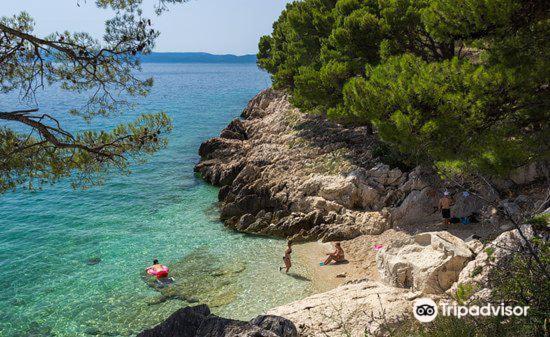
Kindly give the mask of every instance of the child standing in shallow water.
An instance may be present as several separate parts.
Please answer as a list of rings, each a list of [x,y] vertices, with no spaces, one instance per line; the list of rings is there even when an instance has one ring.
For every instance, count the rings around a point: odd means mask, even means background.
[[[285,271],[287,274],[290,268],[291,268],[292,264],[291,265],[292,242],[290,239],[287,243],[287,248],[284,255],[283,259],[285,266],[286,270]],[[282,267],[279,267],[279,270],[282,270]]]

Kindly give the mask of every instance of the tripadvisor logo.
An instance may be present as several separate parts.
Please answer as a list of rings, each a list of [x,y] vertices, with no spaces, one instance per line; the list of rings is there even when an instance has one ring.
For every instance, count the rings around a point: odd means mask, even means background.
[[[459,318],[466,316],[527,316],[529,306],[508,306],[503,303],[496,305],[491,303],[481,306],[476,305],[468,306],[454,305],[443,303],[441,306],[441,314],[444,316],[455,316]],[[426,298],[422,298],[415,301],[413,305],[413,314],[415,318],[421,322],[425,323],[433,321],[438,316],[438,306],[432,299]]]
[[[437,316],[438,312],[438,308],[436,304],[432,299],[428,298],[422,298],[416,300],[413,305],[413,314],[415,318],[421,322],[425,323],[433,321]]]

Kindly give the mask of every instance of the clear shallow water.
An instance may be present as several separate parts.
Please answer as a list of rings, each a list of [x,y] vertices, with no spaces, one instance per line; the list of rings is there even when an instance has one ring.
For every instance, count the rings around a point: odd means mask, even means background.
[[[249,319],[271,307],[303,297],[311,292],[309,282],[286,276],[277,271],[285,245],[283,241],[239,234],[225,229],[219,221],[216,207],[217,189],[206,184],[193,175],[193,166],[198,160],[197,149],[202,141],[217,134],[233,118],[237,116],[250,98],[269,85],[269,78],[253,65],[195,64],[144,64],[144,76],[155,76],[155,85],[152,94],[139,101],[136,111],[117,119],[116,123],[135,117],[138,113],[165,111],[174,118],[174,130],[170,136],[169,147],[155,155],[148,163],[134,168],[129,176],[114,175],[105,185],[84,191],[71,189],[67,182],[45,187],[43,191],[31,192],[21,190],[0,196],[0,336],[85,336],[98,335],[121,336],[133,335],[160,322],[180,307],[186,306],[191,297],[208,302],[216,313],[234,318]],[[140,275],[154,257],[171,267],[176,280],[175,293],[160,293],[147,285]],[[82,104],[81,98],[50,88],[38,96],[42,112],[51,112],[63,119],[61,112]],[[12,107],[17,96],[1,96],[0,109]],[[69,129],[86,127],[82,122],[71,122]],[[102,126],[113,126],[114,121],[101,121]],[[295,271],[304,275],[304,270],[298,265]]]

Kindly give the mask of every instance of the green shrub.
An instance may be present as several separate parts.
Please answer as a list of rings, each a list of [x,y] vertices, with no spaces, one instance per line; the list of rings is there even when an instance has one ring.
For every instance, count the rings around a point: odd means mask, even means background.
[[[478,275],[483,271],[483,267],[482,266],[478,266],[476,267],[475,267],[473,271],[471,273],[470,277],[472,277],[472,278]]]
[[[372,153],[373,156],[379,158],[384,164],[388,165],[393,168],[396,167],[404,171],[408,171],[412,169],[414,165],[411,161],[407,159],[407,156],[398,151],[390,145],[382,142],[378,142],[373,148]]]
[[[474,286],[470,284],[459,284],[457,288],[456,295],[457,302],[461,305],[463,305],[468,302],[469,299],[473,293],[474,289]]]
[[[526,222],[528,223],[538,227],[539,229],[543,230],[549,226],[550,224],[550,213],[545,213],[534,216]]]
[[[547,1],[411,0],[380,1],[364,0],[303,0],[289,3],[274,25],[272,34],[261,38],[259,45],[258,65],[272,74],[274,87],[288,89],[293,95],[293,103],[302,110],[317,111],[346,124],[371,125],[390,150],[380,149],[382,158],[391,165],[399,167],[422,163],[436,166],[443,176],[474,172],[506,175],[512,168],[549,157],[548,126],[550,119],[548,80],[550,76],[550,18]]]
[[[511,317],[498,323],[503,324],[511,331],[509,337],[515,331],[517,336],[542,336],[548,333],[547,321],[550,317],[550,281],[548,277],[550,269],[550,244],[546,240],[537,237],[530,241],[538,256],[542,267],[529,252],[523,251],[510,257],[508,263],[503,267],[495,268],[489,278],[492,291],[492,300],[496,303],[504,303],[516,306],[530,306],[527,317]]]
[[[478,337],[485,336],[480,334],[475,324],[467,320],[457,318],[453,316],[443,316],[439,315],[433,322],[427,323],[419,323],[416,319],[412,318],[404,324],[400,325],[397,330],[390,331],[389,335],[392,337],[463,337],[474,336]]]

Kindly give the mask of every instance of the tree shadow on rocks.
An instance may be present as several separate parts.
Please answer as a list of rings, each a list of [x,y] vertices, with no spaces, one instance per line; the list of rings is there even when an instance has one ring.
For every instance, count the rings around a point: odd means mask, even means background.
[[[377,142],[376,138],[370,131],[370,126],[345,127],[318,115],[304,114],[304,120],[292,127],[297,131],[297,136],[305,140],[312,146],[318,149],[320,155],[327,154],[339,150],[343,153],[342,156],[352,164],[359,167],[370,168],[375,165],[372,154],[372,148]]]

